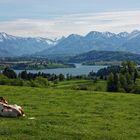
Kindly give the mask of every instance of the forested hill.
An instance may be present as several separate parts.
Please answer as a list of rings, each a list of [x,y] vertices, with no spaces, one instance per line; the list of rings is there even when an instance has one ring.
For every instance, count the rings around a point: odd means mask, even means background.
[[[116,51],[118,52],[110,51],[89,51],[91,52],[84,53],[71,58],[69,61],[70,62],[80,63],[87,62],[92,62],[107,61],[121,61],[128,60],[132,60],[138,63],[139,65],[140,63],[140,56],[139,54],[135,54],[127,52],[122,52]]]

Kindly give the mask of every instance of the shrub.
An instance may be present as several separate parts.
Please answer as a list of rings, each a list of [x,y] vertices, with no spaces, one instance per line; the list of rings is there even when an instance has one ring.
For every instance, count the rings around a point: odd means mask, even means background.
[[[54,80],[54,84],[58,84],[59,83],[59,79],[55,79],[57,80]]]
[[[97,85],[94,90],[95,91],[103,91],[103,86],[101,85]]]
[[[77,90],[88,90],[88,86],[84,85],[78,85],[80,86],[76,86],[72,89]]]
[[[39,85],[37,85],[37,83],[33,80],[31,80],[29,84],[31,87],[39,87]]]
[[[136,85],[133,90],[132,92],[138,94],[140,94],[140,85]]]
[[[49,81],[46,79],[48,78],[38,77],[35,79],[35,83],[36,81],[39,85],[47,87],[45,86],[49,86]]]
[[[49,85],[49,83],[47,79],[42,77],[38,77],[34,80],[30,80],[30,86],[33,87],[48,87]]]

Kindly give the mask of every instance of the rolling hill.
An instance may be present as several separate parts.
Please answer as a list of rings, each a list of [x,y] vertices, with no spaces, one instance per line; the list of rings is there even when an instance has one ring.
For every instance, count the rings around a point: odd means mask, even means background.
[[[138,95],[122,93],[112,94],[112,93],[89,91],[83,91],[60,89],[32,88],[26,87],[22,87],[0,86],[0,95],[4,97],[12,104],[16,103],[22,106],[25,112],[26,116],[25,118],[20,118],[16,119],[10,118],[1,118],[0,125],[0,140],[33,140],[37,139],[39,140],[43,139],[54,140],[75,140],[79,139],[88,140],[135,140],[139,140],[140,136],[140,126],[139,128],[140,123],[139,119],[140,113],[139,102],[140,104],[140,96]]]
[[[82,63],[87,62],[91,62],[106,61],[119,61],[132,60],[138,63],[139,65],[140,63],[140,56],[139,54],[135,54],[127,52],[121,52],[117,51],[119,52],[109,51],[89,51],[91,52],[84,53],[71,58],[70,58],[69,62]]]

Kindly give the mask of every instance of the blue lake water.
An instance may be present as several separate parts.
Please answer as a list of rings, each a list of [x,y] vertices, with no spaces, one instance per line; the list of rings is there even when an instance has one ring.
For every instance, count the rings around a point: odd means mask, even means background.
[[[58,74],[56,75],[61,74],[65,74],[63,75],[69,74],[75,76],[75,75],[90,74],[88,73],[92,71],[96,72],[100,69],[107,67],[108,66],[88,66],[80,64],[75,64],[76,67],[74,68],[64,68],[50,69],[35,70],[27,70],[27,72],[36,73],[40,72],[54,74]],[[16,70],[17,73],[21,72],[21,70]]]

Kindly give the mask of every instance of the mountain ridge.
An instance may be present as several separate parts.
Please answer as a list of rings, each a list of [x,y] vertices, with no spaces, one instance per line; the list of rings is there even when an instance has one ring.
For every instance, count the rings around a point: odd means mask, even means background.
[[[67,56],[73,56],[94,50],[103,51],[125,51],[140,54],[140,31],[136,30],[135,30],[130,33],[126,32],[114,33],[108,32],[104,32],[92,31],[85,35],[85,36],[74,34],[72,34],[66,37],[61,37],[63,38],[53,40],[48,38],[40,37],[21,37],[13,36],[3,32],[0,33],[0,50],[2,50],[0,54],[1,58],[3,56],[7,57],[5,52],[8,52],[8,57],[11,53],[11,56],[20,56],[24,55],[24,56],[28,55],[41,56],[47,57],[52,56],[59,56],[59,57],[64,55]],[[4,54],[1,53],[4,52]]]
[[[49,38],[37,37],[36,38],[30,37],[22,37],[10,35],[6,33],[2,32],[0,34],[0,49],[4,51],[4,50],[8,52],[13,56],[30,55],[40,51],[44,51],[43,50],[53,46],[54,45],[56,45],[57,41],[58,40],[47,39]],[[3,56],[1,51],[0,56]]]
[[[92,31],[88,33],[88,34],[84,36],[76,35],[70,35],[66,38],[60,43],[51,48],[49,48],[38,53],[36,55],[46,56],[55,55],[53,56],[66,55],[79,55],[77,54],[88,52],[93,50],[97,50],[102,51],[100,50],[107,51],[126,51],[140,54],[140,31],[136,30],[135,30],[130,33],[126,32],[122,32],[117,34],[109,32],[104,32]],[[72,37],[73,36],[75,37]],[[134,43],[131,43],[132,42]]]

